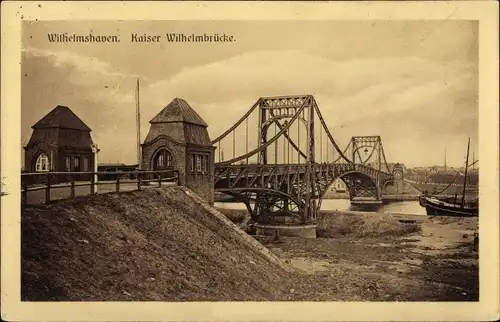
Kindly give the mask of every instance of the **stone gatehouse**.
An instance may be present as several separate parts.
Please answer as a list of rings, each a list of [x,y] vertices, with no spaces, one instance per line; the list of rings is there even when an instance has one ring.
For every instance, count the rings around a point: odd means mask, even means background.
[[[142,160],[141,169],[146,170],[179,170],[179,183],[190,188],[212,205],[214,201],[214,152],[215,148],[211,143],[207,129],[208,125],[204,121],[185,100],[176,97],[150,121],[150,130],[142,146]]]
[[[91,130],[82,120],[67,107],[58,105],[36,123],[32,126],[33,132],[29,141],[25,147],[25,169],[29,172],[36,172],[40,173],[47,172],[84,172],[93,171],[94,165],[94,159],[92,149],[93,142],[90,134]],[[53,182],[69,180],[63,176],[55,177]],[[82,176],[81,180],[87,179]]]

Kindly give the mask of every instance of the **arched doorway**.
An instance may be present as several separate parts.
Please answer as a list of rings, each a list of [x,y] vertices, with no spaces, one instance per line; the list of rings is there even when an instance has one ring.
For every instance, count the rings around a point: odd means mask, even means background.
[[[153,171],[169,170],[173,169],[173,160],[172,155],[169,151],[165,149],[160,149],[155,155],[153,159]]]
[[[35,172],[45,172],[50,171],[50,160],[46,153],[41,152],[38,156],[35,163]]]

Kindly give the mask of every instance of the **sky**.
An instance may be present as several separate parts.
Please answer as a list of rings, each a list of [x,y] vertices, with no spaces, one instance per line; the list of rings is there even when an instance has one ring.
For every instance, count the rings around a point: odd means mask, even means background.
[[[99,156],[101,162],[136,163],[135,84],[140,79],[141,135],[143,141],[149,129],[148,121],[176,97],[185,99],[207,123],[210,136],[213,140],[238,120],[260,97],[302,94],[313,95],[334,138],[341,147],[345,147],[353,135],[381,135],[388,162],[401,162],[408,166],[443,165],[445,148],[448,166],[461,166],[466,154],[467,137],[471,137],[471,150],[478,150],[478,50],[476,21],[288,21],[99,21],[48,21],[23,22],[22,55],[22,147],[28,142],[32,132],[31,126],[57,105],[69,106],[92,130],[92,137],[101,149]],[[159,35],[172,32],[231,34],[237,41],[230,43],[130,43],[131,33]],[[120,35],[121,43],[49,43],[47,33],[64,33],[74,34]]]

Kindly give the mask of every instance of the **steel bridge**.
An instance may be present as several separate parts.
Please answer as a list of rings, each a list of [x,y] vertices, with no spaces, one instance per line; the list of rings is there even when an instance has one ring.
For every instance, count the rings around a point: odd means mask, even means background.
[[[383,187],[393,181],[393,175],[387,163],[380,136],[353,136],[345,148],[341,149],[330,132],[312,95],[299,95],[295,96],[261,97],[238,121],[212,142],[216,147],[214,179],[215,191],[225,193],[246,204],[247,208],[255,221],[266,223],[275,223],[279,222],[303,224],[315,223],[323,196],[333,181],[339,178],[345,182],[348,188],[351,200],[358,198],[381,200]]]

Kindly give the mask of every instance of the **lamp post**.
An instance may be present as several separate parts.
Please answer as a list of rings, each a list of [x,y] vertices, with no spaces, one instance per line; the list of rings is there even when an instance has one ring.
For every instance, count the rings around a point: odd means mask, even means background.
[[[94,181],[95,185],[94,188],[94,192],[97,193],[97,188],[98,176],[97,171],[98,173],[98,153],[99,151],[98,146],[97,144],[93,144],[91,145],[93,156],[93,161],[94,165],[93,169]]]

